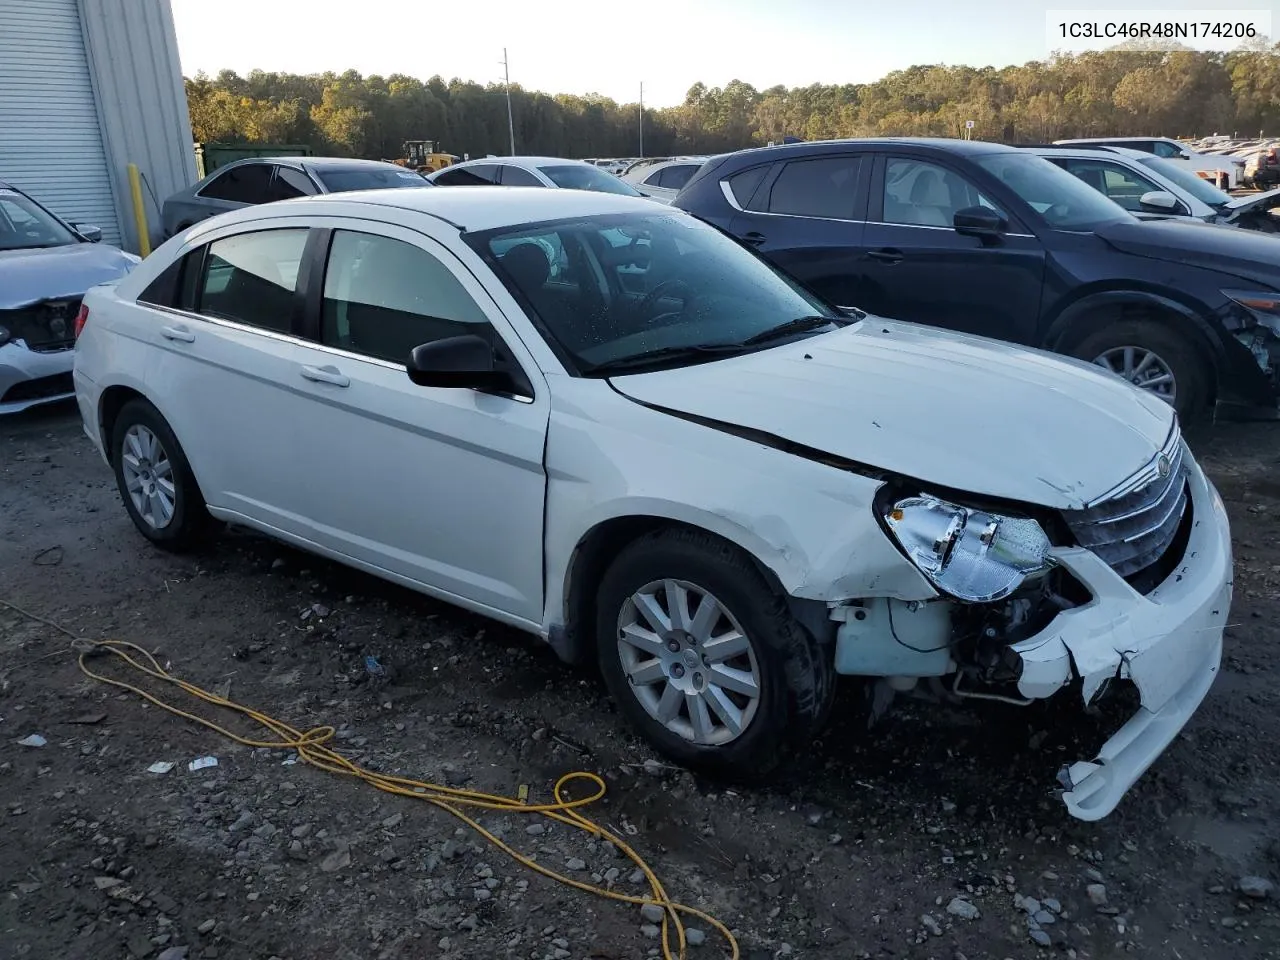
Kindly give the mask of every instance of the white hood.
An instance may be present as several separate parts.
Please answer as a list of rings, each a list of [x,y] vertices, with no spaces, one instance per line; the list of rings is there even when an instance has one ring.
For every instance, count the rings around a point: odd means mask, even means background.
[[[612,378],[621,394],[647,404],[760,431],[850,460],[959,491],[1072,510],[1103,494],[1150,462],[1170,434],[1174,414],[1167,404],[1093,365],[987,339],[871,317],[838,331],[750,354],[683,368]]]

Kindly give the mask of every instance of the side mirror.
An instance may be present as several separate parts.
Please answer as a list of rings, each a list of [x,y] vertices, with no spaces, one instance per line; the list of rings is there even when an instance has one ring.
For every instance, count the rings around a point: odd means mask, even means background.
[[[99,226],[93,225],[88,225],[72,224],[73,228],[86,240],[90,242],[101,242],[103,234],[102,230]]]
[[[428,387],[486,389],[501,389],[510,385],[510,375],[495,369],[494,349],[488,341],[476,335],[466,334],[422,344],[412,349],[406,368],[409,377],[416,385]]]
[[[1166,191],[1149,191],[1141,196],[1139,202],[1142,208],[1153,212],[1168,213],[1176,213],[1180,206],[1179,200],[1172,194]]]
[[[4,346],[10,342],[12,338],[12,332],[6,327],[0,325],[0,347]]]
[[[957,233],[987,239],[997,239],[1008,230],[1008,223],[1000,213],[985,206],[976,205],[956,211],[953,217],[953,225]]]

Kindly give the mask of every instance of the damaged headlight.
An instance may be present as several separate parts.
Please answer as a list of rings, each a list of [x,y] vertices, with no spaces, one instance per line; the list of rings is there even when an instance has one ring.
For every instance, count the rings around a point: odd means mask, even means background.
[[[1268,291],[1223,290],[1222,293],[1245,310],[1256,323],[1266,328],[1280,337],[1280,293]]]
[[[1005,517],[970,509],[927,496],[900,499],[885,513],[885,524],[911,560],[936,587],[956,598],[972,602],[988,602],[1002,599],[1015,591],[1028,576],[1047,569],[1051,562],[1048,556],[1050,541],[1039,524],[1031,519]]]

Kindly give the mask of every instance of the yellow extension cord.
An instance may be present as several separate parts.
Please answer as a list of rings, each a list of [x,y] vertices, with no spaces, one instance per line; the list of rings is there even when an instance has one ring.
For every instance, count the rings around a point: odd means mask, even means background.
[[[699,918],[717,930],[729,944],[734,960],[740,957],[737,941],[724,924],[701,910],[672,901],[657,876],[636,851],[614,832],[607,832],[577,811],[601,799],[607,790],[603,779],[595,773],[578,771],[563,775],[554,786],[554,803],[529,804],[518,799],[453,788],[411,779],[384,775],[363,768],[323,744],[334,738],[335,728],[325,725],[303,732],[258,711],[209,692],[166,672],[149,652],[134,643],[116,640],[92,641],[76,638],[72,644],[81,671],[92,679],[132,692],[170,713],[209,728],[247,747],[296,750],[300,760],[327,772],[358,778],[381,791],[428,802],[453,815],[523,866],[563,884],[611,900],[637,905],[654,904],[663,908],[662,944],[665,960],[687,957],[685,931],[681,913]],[[464,807],[513,814],[539,814],[598,838],[606,837],[644,873],[652,892],[650,897],[628,895],[565,876],[542,865],[514,849],[459,808]],[[135,685],[94,672],[86,664],[87,658],[110,654],[150,677],[173,685],[199,700],[240,713],[273,732],[279,740],[256,740],[236,734],[214,722],[169,704]],[[595,786],[592,795],[570,801],[562,794],[567,784],[581,779]],[[2,601],[3,605],[69,633],[65,629]],[[678,953],[672,953],[673,937]],[[142,658],[140,663],[130,651]]]

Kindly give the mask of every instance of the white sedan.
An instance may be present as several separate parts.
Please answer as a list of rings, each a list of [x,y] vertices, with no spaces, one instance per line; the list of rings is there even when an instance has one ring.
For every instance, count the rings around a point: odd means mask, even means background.
[[[1092,366],[984,340],[881,319],[824,303],[710,226],[645,200],[581,191],[501,188],[398,190],[284,201],[216,217],[170,240],[119,284],[90,291],[81,320],[74,378],[85,429],[112,468],[133,525],[159,547],[190,547],[214,518],[245,526],[534,633],[569,661],[595,659],[624,714],[660,751],[685,764],[739,776],[765,773],[793,753],[824,724],[839,673],[869,678],[880,706],[892,692],[942,681],[953,696],[1026,703],[1058,694],[1091,703],[1121,687],[1135,690],[1141,706],[1098,755],[1044,774],[1078,818],[1104,817],[1192,715],[1216,676],[1231,595],[1231,554],[1224,508],[1182,440],[1169,406]]]

